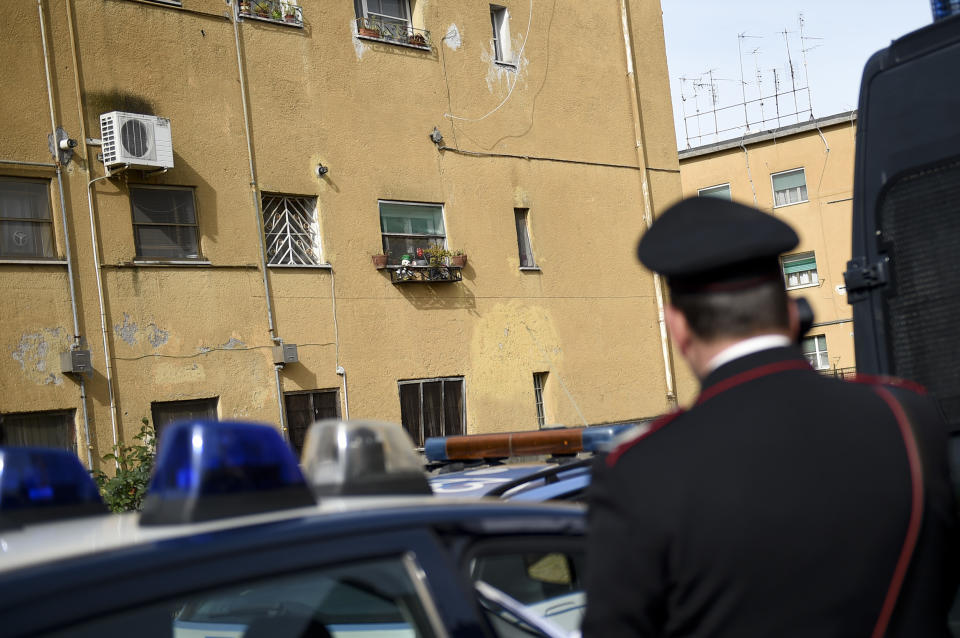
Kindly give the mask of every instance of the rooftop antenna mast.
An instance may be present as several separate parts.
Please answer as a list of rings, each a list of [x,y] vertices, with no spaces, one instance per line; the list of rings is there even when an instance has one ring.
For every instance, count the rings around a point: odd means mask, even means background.
[[[762,36],[751,36],[744,33],[738,33],[738,55],[740,71],[740,81],[743,104],[744,114],[745,132],[750,132],[750,126],[747,108],[747,101],[745,93],[745,88],[747,84],[744,79],[742,57],[742,43],[745,38],[759,38]]]
[[[782,32],[784,39],[787,55],[790,74],[791,86],[791,91],[795,107],[795,115],[799,123],[800,119],[800,111],[797,99],[794,67],[792,61],[789,44],[788,32],[785,28]]]
[[[693,82],[692,78],[681,76],[680,78],[679,76],[681,93],[681,103],[684,127],[686,143],[687,143],[687,148],[691,148],[690,141],[690,136],[687,119],[686,104],[688,97],[684,90],[685,82]]]
[[[781,125],[780,121],[779,102],[778,95],[779,97],[779,92],[780,82],[776,68],[773,68],[772,70],[774,77],[774,92],[777,126],[778,130]]]
[[[760,128],[763,129],[766,121],[763,108],[764,104],[763,99],[763,79],[762,72],[759,65],[759,60],[758,56],[761,48],[757,47],[751,53],[754,57],[756,77],[757,81],[759,103],[761,119]]]
[[[808,36],[804,35],[804,29],[805,21],[802,13],[800,13],[798,18],[801,43],[801,52],[802,56],[808,101],[808,107],[810,111],[810,116],[812,120],[814,116],[812,105],[812,100],[810,90],[810,83],[808,71],[807,58],[806,53],[821,46],[821,44],[817,44],[807,47],[805,41],[810,40],[824,40],[820,37]]]

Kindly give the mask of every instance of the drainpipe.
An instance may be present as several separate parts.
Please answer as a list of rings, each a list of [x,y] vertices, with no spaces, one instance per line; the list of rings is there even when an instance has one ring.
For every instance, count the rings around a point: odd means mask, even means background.
[[[629,0],[620,0],[621,17],[627,64],[627,77],[630,84],[631,103],[636,141],[635,146],[639,163],[644,168],[640,173],[644,207],[643,218],[646,231],[653,224],[653,208],[646,168],[646,151],[643,139],[642,115],[639,104],[640,89],[633,66],[630,10],[628,4]],[[677,404],[676,386],[669,338],[665,320],[665,302],[663,282],[659,274],[653,272],[653,277],[666,385],[666,401],[674,408]]]
[[[263,278],[269,332],[272,340],[276,344],[283,343],[276,333],[272,303],[272,298],[266,261],[266,241],[262,219],[262,212],[259,189],[257,183],[253,154],[250,120],[247,102],[247,92],[245,80],[245,71],[241,54],[237,18],[237,13],[233,0],[229,0],[230,11],[234,34],[243,113],[243,118],[248,157],[251,194],[256,226],[258,230],[260,266]],[[275,378],[278,397],[278,405],[281,429],[284,436],[289,439],[283,402],[283,391],[280,373],[282,366],[275,364]]]
[[[341,364],[340,366],[339,335],[336,302],[335,281],[335,274],[332,267],[330,271],[331,279],[331,292],[332,308],[335,336],[335,352],[336,374],[341,376],[341,380],[343,392],[343,418],[349,421],[349,404],[347,390],[347,379],[345,370]]]
[[[73,325],[73,341],[70,347],[71,351],[78,349],[81,345],[81,339],[76,298],[75,279],[72,262],[71,242],[66,214],[63,182],[62,167],[57,150],[57,130],[52,90],[52,84],[45,21],[42,0],[37,1],[41,32],[45,74],[51,129],[51,138],[54,143],[54,152],[56,156],[55,166],[57,179],[61,221],[62,223]],[[88,468],[93,470],[89,418],[86,401],[85,383],[84,378],[80,375],[80,393],[84,424],[84,432],[87,452]]]
[[[105,175],[98,178],[94,178],[87,183],[87,195],[92,248],[95,267],[102,336],[102,343],[105,360],[105,375],[110,404],[110,413],[112,426],[113,442],[114,446],[118,445],[119,437],[116,402],[113,380],[111,359],[112,355],[109,344],[105,303],[102,280],[102,270],[100,264],[99,250],[93,203],[92,187],[95,182],[106,179],[110,176]],[[115,460],[118,469],[119,461]]]

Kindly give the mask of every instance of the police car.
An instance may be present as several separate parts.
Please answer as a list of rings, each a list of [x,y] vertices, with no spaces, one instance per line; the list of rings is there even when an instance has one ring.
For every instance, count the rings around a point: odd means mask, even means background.
[[[579,428],[561,428],[528,432],[437,437],[427,439],[424,450],[431,473],[429,480],[433,493],[443,496],[474,498],[484,496],[531,502],[551,500],[582,501],[590,481],[590,470],[593,454],[611,449],[624,439],[644,431],[646,422]],[[537,458],[537,461],[515,462],[519,459]]]
[[[582,583],[584,516],[580,505],[445,499],[431,495],[420,461],[401,428],[384,424],[331,422],[314,424],[307,436],[302,472],[289,448],[273,427],[247,423],[198,421],[170,425],[161,438],[156,465],[142,513],[106,514],[96,489],[74,454],[31,448],[0,448],[0,634],[68,636],[153,636],[234,638],[239,636],[456,637],[575,636],[583,610]]]

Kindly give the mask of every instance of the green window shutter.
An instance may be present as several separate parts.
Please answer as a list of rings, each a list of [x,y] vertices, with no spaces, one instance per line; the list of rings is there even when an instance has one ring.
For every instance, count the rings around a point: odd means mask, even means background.
[[[784,260],[783,267],[784,274],[789,274],[806,271],[816,270],[816,261],[814,256],[807,257],[798,259]]]
[[[729,184],[701,189],[697,192],[699,197],[712,197],[721,199],[732,200]]]
[[[806,186],[804,170],[800,170],[792,171],[772,176],[773,184],[773,191],[779,191]]]

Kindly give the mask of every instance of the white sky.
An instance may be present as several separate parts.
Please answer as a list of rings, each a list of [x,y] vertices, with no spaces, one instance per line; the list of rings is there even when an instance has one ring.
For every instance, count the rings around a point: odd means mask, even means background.
[[[760,71],[763,99],[762,116],[767,121],[760,127],[761,105],[758,100],[748,106],[747,117],[752,123],[750,133],[777,127],[773,68],[777,68],[781,93],[792,91],[783,32],[786,28],[797,88],[807,86],[801,49],[805,49],[810,91],[809,103],[806,91],[793,94],[779,97],[780,115],[801,112],[801,119],[809,119],[810,104],[816,118],[856,109],[862,69],[868,58],[892,40],[933,21],[929,0],[694,0],[661,0],[678,148],[687,148],[686,135],[691,135],[690,147],[716,141],[713,115],[688,118],[685,134],[684,113],[688,116],[713,109],[707,71],[713,69],[718,107],[742,105],[738,43],[742,41],[744,90],[748,101],[758,98],[757,67]],[[722,110],[717,117],[717,130],[733,129],[720,133],[719,140],[742,135],[745,116],[743,106]],[[805,39],[801,42],[798,17],[803,14]],[[781,117],[781,125],[795,123],[798,117]],[[739,39],[741,33],[754,37]],[[682,83],[680,77],[691,78]]]

